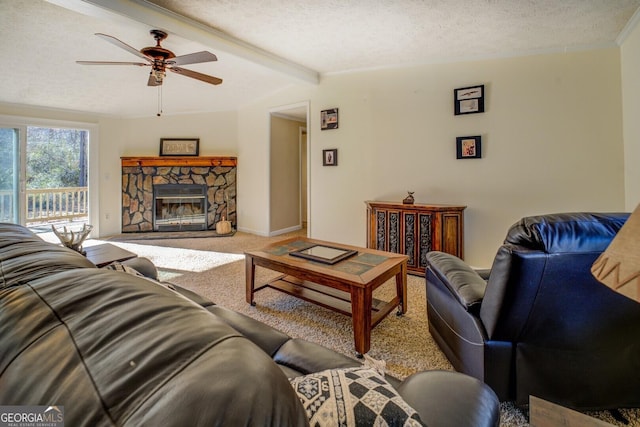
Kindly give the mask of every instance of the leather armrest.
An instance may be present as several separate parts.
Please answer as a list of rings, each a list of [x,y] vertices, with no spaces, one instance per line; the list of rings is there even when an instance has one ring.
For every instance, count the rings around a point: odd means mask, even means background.
[[[475,269],[476,272],[486,281],[488,280],[491,273],[491,269],[490,268],[488,269]]]
[[[282,345],[273,356],[275,362],[288,367],[304,375],[329,369],[357,367],[362,365],[360,362],[345,355],[336,352],[330,349],[305,340],[292,338]]]
[[[463,307],[468,311],[477,312],[484,297],[487,282],[473,269],[458,257],[443,252],[435,251],[427,253],[427,259],[428,267],[431,271],[451,292]]]
[[[147,258],[143,257],[136,257],[122,262],[120,263],[134,269],[141,274],[146,277],[158,281],[158,273],[157,269],[151,260]]]
[[[215,303],[197,293],[171,282],[162,282],[163,285],[187,298],[205,308],[216,305]]]
[[[499,400],[491,388],[477,379],[461,373],[450,371],[435,370],[419,372],[408,377],[396,389],[404,400],[418,412],[422,420],[427,426],[450,427],[498,427],[500,420]]]

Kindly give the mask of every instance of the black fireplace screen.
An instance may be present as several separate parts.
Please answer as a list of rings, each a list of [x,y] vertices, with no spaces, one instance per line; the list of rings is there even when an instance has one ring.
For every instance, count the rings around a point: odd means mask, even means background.
[[[154,206],[153,231],[172,231],[207,230],[207,200],[206,196],[207,189],[206,185],[188,184],[163,184],[154,186]]]

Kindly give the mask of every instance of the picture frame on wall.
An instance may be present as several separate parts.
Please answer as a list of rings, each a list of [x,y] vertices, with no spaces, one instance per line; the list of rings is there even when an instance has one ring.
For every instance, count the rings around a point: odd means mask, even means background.
[[[321,110],[321,130],[337,129],[339,124],[338,112],[338,108],[331,108],[333,109]]]
[[[199,156],[199,138],[162,138],[160,141],[160,156]]]
[[[457,115],[481,113],[485,111],[484,99],[485,89],[484,85],[477,85],[463,88],[454,89],[454,114]]]
[[[338,150],[336,149],[326,149],[324,150],[323,151],[323,166],[337,166],[338,164]]]
[[[481,136],[466,136],[462,137],[456,137],[456,159],[474,159],[482,157]]]

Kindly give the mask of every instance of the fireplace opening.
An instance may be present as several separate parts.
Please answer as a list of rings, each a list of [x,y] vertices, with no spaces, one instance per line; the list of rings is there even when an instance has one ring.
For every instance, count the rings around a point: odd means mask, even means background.
[[[153,186],[154,204],[153,227],[153,231],[182,231],[207,230],[207,189],[206,185],[191,184],[161,184]]]

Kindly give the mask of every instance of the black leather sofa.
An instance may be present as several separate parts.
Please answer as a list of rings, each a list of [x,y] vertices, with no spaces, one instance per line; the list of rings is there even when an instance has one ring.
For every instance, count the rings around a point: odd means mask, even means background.
[[[47,243],[22,226],[0,223],[0,405],[60,405],[64,407],[65,426],[308,426],[307,414],[287,379],[326,369],[359,366],[360,362],[305,340],[294,339],[264,324],[215,304],[188,290],[137,275],[96,267],[83,256],[67,248]],[[418,413],[427,426],[497,426],[499,422],[499,401],[489,387],[472,377],[447,370],[416,373],[403,381],[387,377],[398,392]],[[138,258],[129,263],[148,276],[155,277],[155,267],[147,260]]]
[[[510,228],[503,244],[498,251],[489,274],[480,274],[458,258],[441,252],[432,252],[427,255],[428,264],[426,278],[428,319],[430,332],[457,371],[474,376],[492,387],[501,401],[514,401],[524,406],[532,395],[577,409],[640,408],[640,305],[614,292],[595,280],[590,271],[591,266],[627,219],[630,214],[568,213],[525,217]]]

